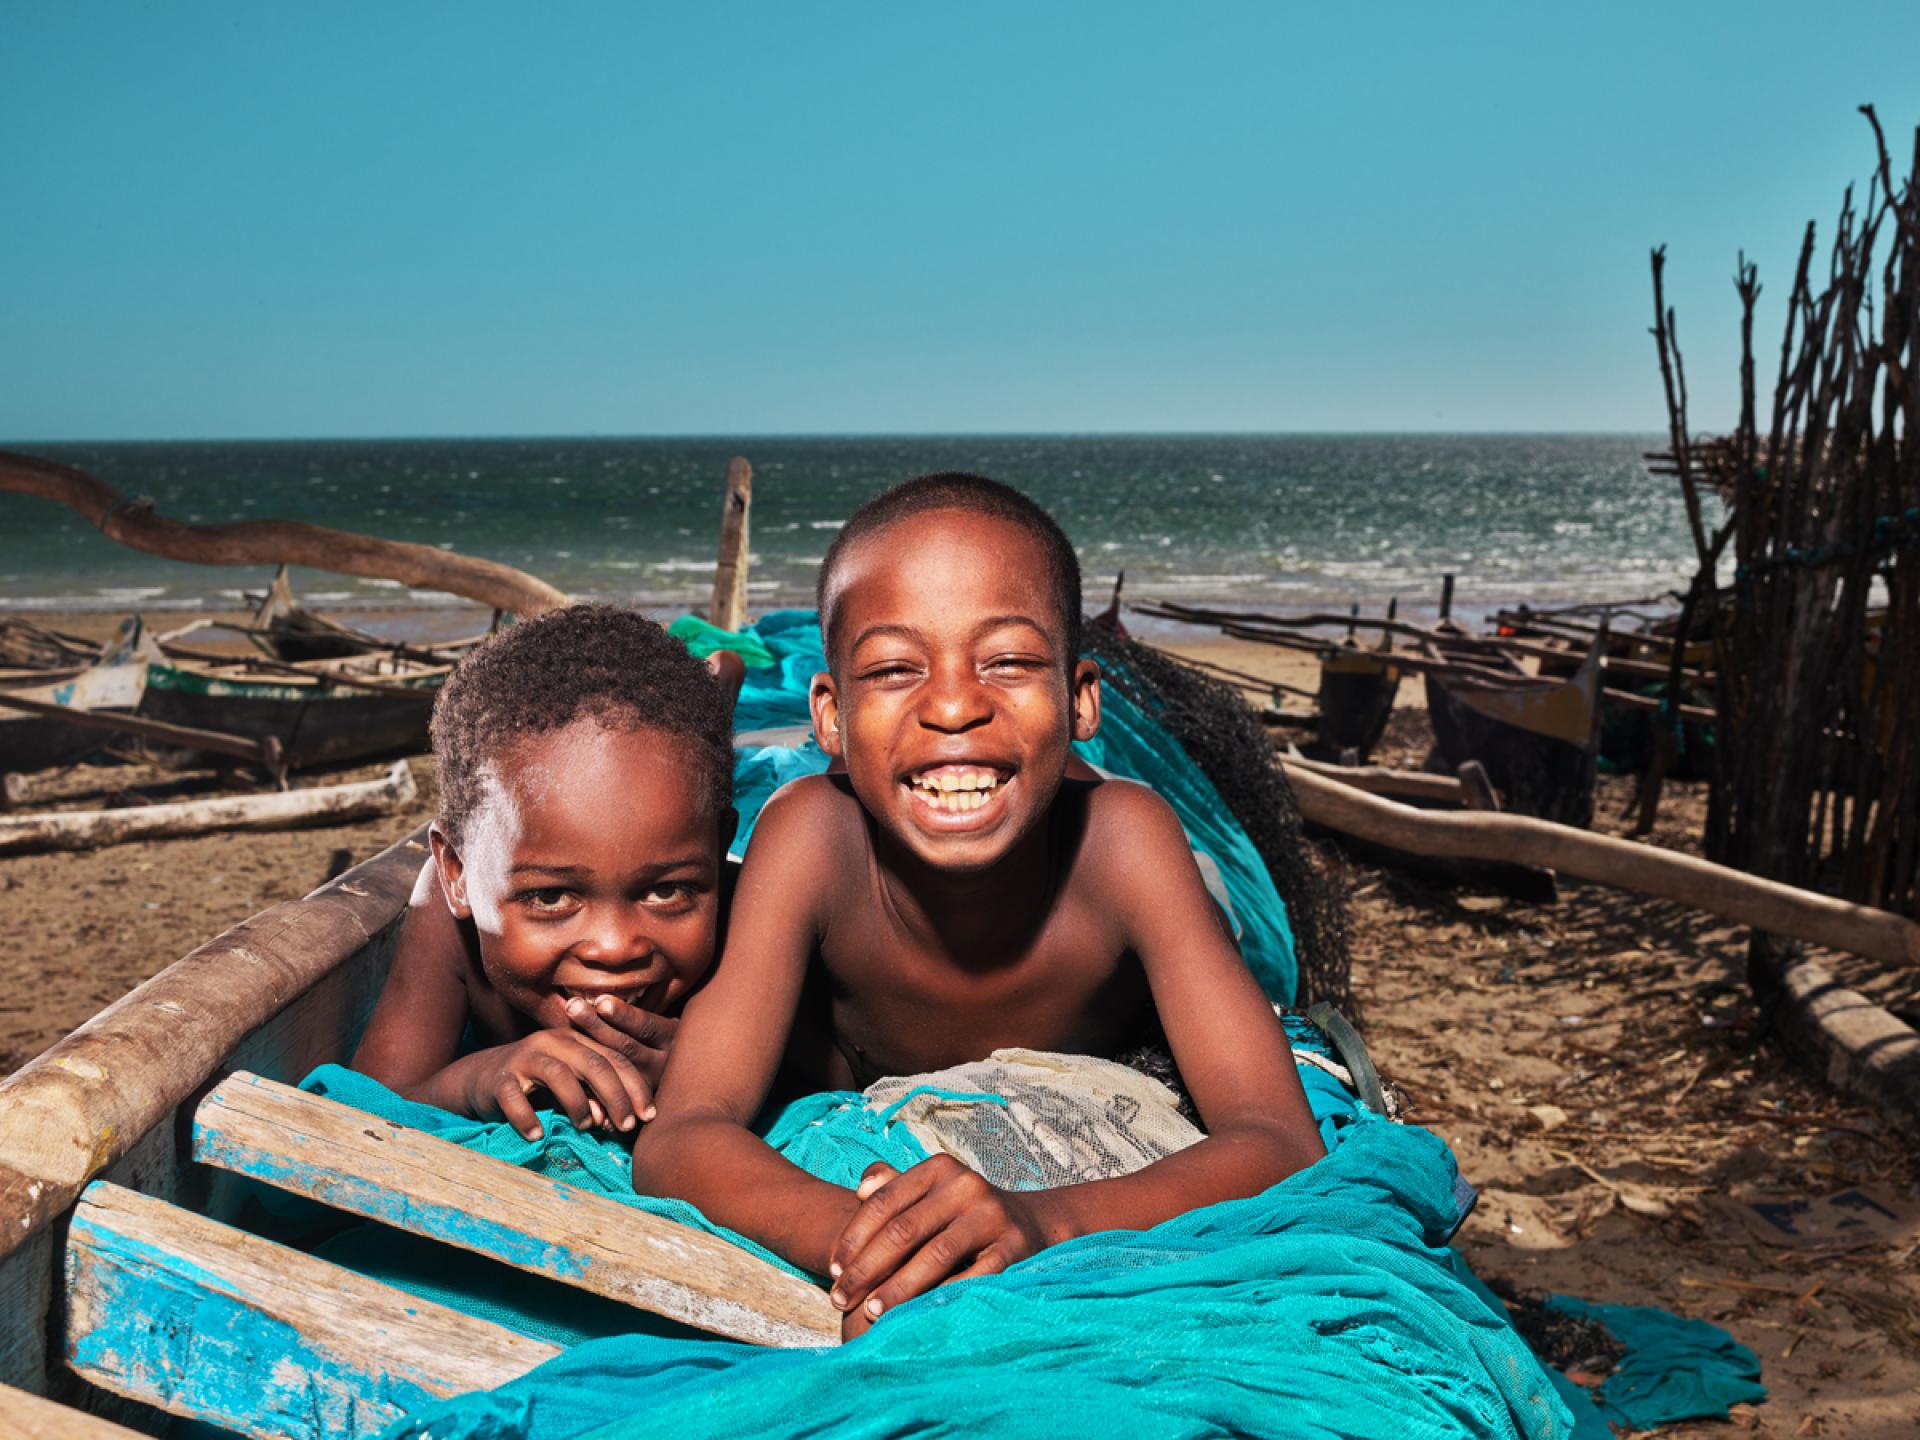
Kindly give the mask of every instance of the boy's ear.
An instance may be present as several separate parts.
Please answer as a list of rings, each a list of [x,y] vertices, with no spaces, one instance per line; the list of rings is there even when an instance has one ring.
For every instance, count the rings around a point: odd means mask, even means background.
[[[1083,658],[1076,665],[1070,677],[1071,699],[1073,710],[1073,739],[1080,741],[1092,739],[1098,733],[1101,711],[1100,672],[1097,662]]]
[[[430,827],[429,840],[434,865],[438,875],[442,894],[450,911],[456,918],[464,920],[472,918],[472,909],[467,897],[463,861],[437,821]]]
[[[817,743],[826,754],[837,759],[843,756],[837,698],[833,677],[830,672],[820,672],[813,677],[810,686],[809,700]]]

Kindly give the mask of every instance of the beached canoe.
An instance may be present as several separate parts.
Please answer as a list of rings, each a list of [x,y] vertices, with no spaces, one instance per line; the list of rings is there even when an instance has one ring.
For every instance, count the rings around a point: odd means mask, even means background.
[[[559,1283],[700,1329],[765,1344],[823,1344],[838,1336],[838,1317],[819,1290],[720,1240],[291,1088],[317,1064],[346,1061],[386,977],[395,932],[426,850],[420,832],[301,900],[275,906],[203,946],[95,1017],[0,1084],[0,1382],[154,1433],[168,1414],[205,1420],[247,1433],[305,1437],[368,1435],[428,1399],[501,1384],[557,1353],[556,1347],[345,1270],[286,1243],[323,1231],[328,1212],[262,1204],[271,1191],[293,1192],[331,1208],[335,1225],[368,1218],[516,1266],[526,1287]],[[77,1414],[62,1433],[88,1434]]]
[[[141,703],[151,664],[162,658],[137,618],[124,622],[116,639],[95,662],[76,668],[65,667],[52,671],[25,669],[0,674],[0,692],[13,698],[69,711],[131,715]],[[75,762],[98,748],[110,738],[102,729],[74,725],[57,716],[0,707],[0,774],[25,773]]]
[[[1604,643],[1597,640],[1570,679],[1550,680],[1527,676],[1510,658],[1488,654],[1485,646],[1450,650],[1444,642],[1427,645],[1432,658],[1462,662],[1458,670],[1428,672],[1425,677],[1429,717],[1441,755],[1452,771],[1469,761],[1479,761],[1511,812],[1584,828],[1593,816]]]
[[[1377,649],[1362,649],[1351,636],[1321,655],[1317,699],[1319,721],[1316,737],[1320,746],[1337,755],[1353,750],[1359,764],[1365,762],[1384,734],[1392,712],[1403,672],[1391,662],[1391,636],[1387,633]]]
[[[189,650],[169,642],[167,659],[151,666],[138,713],[145,718],[257,740],[277,739],[291,767],[348,762],[425,749],[432,700],[451,667],[386,656],[352,657],[295,665],[247,657],[226,657]]]

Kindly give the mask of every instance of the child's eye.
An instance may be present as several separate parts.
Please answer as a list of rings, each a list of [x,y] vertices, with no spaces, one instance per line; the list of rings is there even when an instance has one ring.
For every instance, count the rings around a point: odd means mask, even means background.
[[[560,913],[572,908],[574,901],[573,892],[559,887],[548,887],[524,892],[516,898],[531,910],[541,913]]]
[[[686,881],[658,884],[650,887],[642,898],[642,903],[652,909],[664,911],[677,911],[692,908],[700,888]]]
[[[1024,674],[1044,667],[1045,662],[1036,657],[1019,655],[1005,655],[994,657],[987,662],[986,668],[990,671],[1003,674]]]
[[[916,673],[914,667],[904,662],[894,662],[876,665],[861,673],[859,678],[864,681],[884,683],[909,679]]]

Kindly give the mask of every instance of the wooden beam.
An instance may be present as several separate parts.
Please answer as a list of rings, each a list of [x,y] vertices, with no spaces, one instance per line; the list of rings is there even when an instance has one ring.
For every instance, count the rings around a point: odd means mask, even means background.
[[[1418,855],[1511,862],[1549,868],[1574,877],[1675,901],[1764,931],[1848,951],[1890,964],[1920,966],[1920,925],[1898,915],[1782,884],[1683,854],[1529,817],[1478,812],[1447,813],[1423,811],[1367,794],[1311,772],[1297,770],[1289,775],[1305,818],[1327,828]]]
[[[215,524],[190,524],[157,514],[150,499],[129,497],[85,471],[40,458],[0,450],[0,491],[31,495],[70,507],[111,540],[170,559],[208,565],[298,564],[337,573],[398,581],[412,588],[435,590],[472,599],[494,608],[528,616],[569,604],[567,595],[543,581],[502,563],[440,550],[436,546],[371,537],[295,521],[271,519]]]
[[[730,463],[725,485],[718,557],[710,615],[711,623],[724,630],[737,632],[747,621],[747,587],[752,470],[746,459],[736,456]]]
[[[0,691],[0,708],[23,712],[85,728],[99,729],[227,755],[260,764],[271,772],[285,770],[277,739],[263,740],[157,721],[127,713],[83,710],[67,706],[55,705]]]
[[[243,1072],[227,1077],[203,1100],[194,1117],[193,1158],[319,1201],[713,1333],[768,1346],[837,1345],[841,1321],[823,1291],[719,1238],[320,1097]]]
[[[0,855],[92,849],[133,840],[228,830],[272,831],[326,823],[342,824],[391,814],[413,802],[418,790],[407,761],[399,760],[380,779],[265,794],[221,797],[105,810],[0,815]]]
[[[95,1182],[75,1206],[66,1246],[66,1359],[73,1370],[94,1385],[171,1413],[252,1434],[307,1440],[369,1435],[436,1399],[501,1385],[563,1352],[547,1344],[118,1186]]]
[[[0,1385],[0,1435],[9,1440],[143,1440],[138,1433],[107,1420],[10,1386]]]

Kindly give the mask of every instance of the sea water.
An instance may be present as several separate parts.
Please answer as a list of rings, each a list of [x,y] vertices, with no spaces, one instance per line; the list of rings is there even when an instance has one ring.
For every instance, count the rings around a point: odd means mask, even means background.
[[[1473,616],[1516,601],[1546,605],[1655,596],[1684,584],[1693,566],[1682,501],[1675,481],[1650,474],[1641,458],[1660,438],[1616,435],[1108,436],[701,439],[607,438],[22,445],[18,447],[89,470],[131,496],[151,496],[161,513],[196,523],[283,517],[451,549],[516,565],[575,595],[627,602],[661,613],[703,605],[711,595],[723,480],[733,454],[754,464],[749,593],[755,610],[809,602],[819,560],[852,508],[890,482],[935,469],[977,470],[1023,488],[1051,510],[1077,544],[1091,610],[1100,608],[1123,570],[1128,600],[1157,598],[1287,613],[1332,605],[1431,614],[1444,573],[1457,575],[1456,613]],[[270,579],[270,568],[211,569],[151,557],[110,542],[70,510],[17,495],[0,494],[0,610],[168,611],[232,605]],[[315,608],[341,610],[443,603],[387,582],[298,570],[295,588]]]

